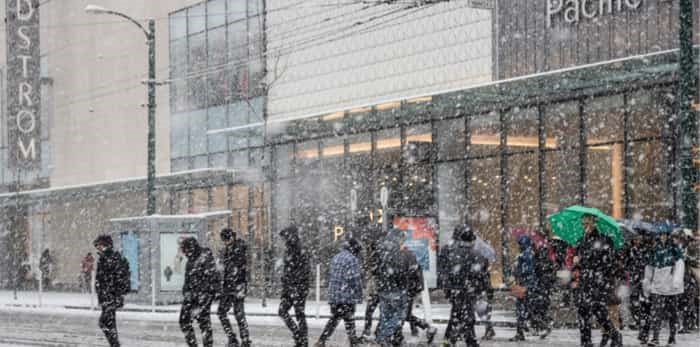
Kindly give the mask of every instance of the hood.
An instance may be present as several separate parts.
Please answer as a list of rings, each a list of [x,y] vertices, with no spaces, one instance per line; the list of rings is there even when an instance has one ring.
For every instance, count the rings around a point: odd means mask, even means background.
[[[521,252],[523,252],[530,249],[531,247],[531,241],[528,237],[523,235],[518,238],[518,242]]]

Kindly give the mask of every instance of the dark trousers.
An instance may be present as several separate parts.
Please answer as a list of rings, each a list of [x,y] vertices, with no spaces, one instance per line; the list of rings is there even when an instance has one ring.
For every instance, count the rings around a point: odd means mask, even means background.
[[[549,309],[551,301],[550,299],[551,293],[547,290],[537,290],[531,297],[529,306],[531,307],[530,318],[531,323],[534,328],[540,330],[544,330],[548,328],[550,324],[551,319],[549,315]]]
[[[117,328],[116,323],[116,315],[117,305],[103,305],[101,315],[99,319],[99,327],[103,332],[108,342],[111,347],[119,347],[120,345],[118,338]]]
[[[651,327],[653,334],[653,339],[658,340],[660,328],[665,318],[668,318],[670,330],[670,336],[674,338],[678,327],[678,296],[665,296],[652,294],[651,297],[652,308],[651,319]]]
[[[340,320],[344,320],[345,324],[345,328],[348,335],[351,346],[355,346],[357,344],[357,340],[355,330],[355,324],[354,320],[355,306],[354,304],[331,304],[331,317],[328,321],[320,337],[320,341],[326,342],[331,335],[332,335]]]
[[[589,297],[587,298],[582,298],[578,303],[578,323],[580,334],[581,346],[592,346],[591,335],[591,331],[592,327],[591,322],[591,318],[595,317],[597,321],[603,330],[604,334],[606,334],[614,341],[621,338],[608,316],[607,304],[605,302],[598,300],[594,300]]]
[[[283,320],[285,324],[292,333],[295,341],[295,346],[302,347],[308,346],[308,330],[305,315],[305,305],[307,292],[286,292],[282,294],[278,314]],[[295,312],[296,323],[292,318],[288,312],[293,308]]]
[[[211,298],[194,298],[196,299],[185,300],[182,305],[179,320],[180,327],[185,336],[186,343],[191,347],[196,347],[197,343],[193,325],[193,319],[197,321],[202,334],[202,343],[204,347],[213,347],[213,335],[210,315],[212,300]]]
[[[364,333],[367,335],[371,334],[371,329],[373,320],[372,316],[379,304],[379,295],[376,293],[370,295],[367,301],[366,305],[365,316],[365,320]]]
[[[428,323],[412,314],[413,306],[414,296],[408,298],[407,312],[405,321],[406,321],[410,324],[411,332],[419,328],[426,331],[429,327]]]
[[[238,326],[241,340],[246,347],[250,345],[249,331],[244,309],[244,298],[233,295],[225,295],[220,298],[220,301],[217,314],[218,314],[221,324],[230,341],[237,345],[237,340],[235,332],[234,332],[227,313],[233,308],[234,313]]]
[[[459,339],[463,339],[467,346],[478,346],[474,326],[475,322],[474,311],[474,298],[459,291],[452,291],[448,294],[452,306],[448,323],[445,333],[445,340],[448,340],[450,344],[454,345]]]

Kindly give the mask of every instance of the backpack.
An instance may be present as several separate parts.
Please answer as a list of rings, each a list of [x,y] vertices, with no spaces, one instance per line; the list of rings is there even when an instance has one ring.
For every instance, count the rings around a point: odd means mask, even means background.
[[[131,283],[130,279],[131,277],[128,260],[120,254],[118,256],[118,262],[116,267],[115,276],[116,281],[115,286],[117,293],[121,295],[125,295],[129,293],[131,289]]]

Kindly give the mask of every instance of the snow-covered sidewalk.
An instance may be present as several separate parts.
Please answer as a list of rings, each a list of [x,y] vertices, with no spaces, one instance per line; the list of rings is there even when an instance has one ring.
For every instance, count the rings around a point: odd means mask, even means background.
[[[6,307],[44,309],[90,310],[97,307],[96,299],[87,293],[46,292],[40,293],[36,291],[18,291],[16,300],[13,291],[0,291],[0,307]],[[245,305],[246,315],[251,316],[276,317],[279,304],[279,299],[267,299],[265,307],[260,298],[248,298]],[[133,312],[178,313],[181,305],[159,305],[155,306],[127,303],[122,311]],[[328,318],[330,314],[330,307],[325,301],[318,304],[313,300],[308,300],[306,307],[307,316],[312,317]],[[432,304],[430,315],[433,321],[446,323],[449,318],[450,305],[445,304]],[[516,320],[513,312],[495,311],[492,315],[492,320],[496,326],[512,326]],[[357,305],[356,317],[363,319],[365,311],[365,303]],[[424,310],[422,305],[417,305],[413,313],[423,319]],[[212,312],[216,312],[217,302],[212,307]],[[373,314],[378,317],[379,309]]]

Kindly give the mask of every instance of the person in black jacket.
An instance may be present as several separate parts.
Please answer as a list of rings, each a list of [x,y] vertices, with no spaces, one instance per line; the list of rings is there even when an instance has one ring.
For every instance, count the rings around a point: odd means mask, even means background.
[[[380,228],[376,226],[368,226],[363,234],[366,238],[366,253],[365,270],[367,278],[366,292],[367,294],[365,316],[365,323],[363,333],[364,338],[368,339],[371,335],[371,330],[373,319],[373,314],[379,304],[379,296],[377,290],[377,282],[379,262],[379,250]]]
[[[415,299],[424,290],[424,281],[422,269],[418,263],[415,254],[411,251],[404,248],[401,252],[409,266],[408,279],[408,300],[406,318],[405,320],[410,324],[411,333],[414,337],[418,335],[418,328],[426,331],[426,336],[428,344],[431,344],[437,332],[437,329],[433,328],[425,321],[413,315],[413,303]]]
[[[231,228],[226,228],[221,231],[220,236],[225,245],[220,254],[220,260],[223,266],[223,281],[221,295],[219,301],[218,315],[222,326],[229,339],[228,346],[233,347],[239,345],[237,339],[227,315],[229,310],[233,308],[235,317],[238,323],[242,347],[249,347],[251,344],[244,308],[244,300],[247,293],[248,280],[247,267],[247,247],[245,242],[237,237]]]
[[[208,347],[213,346],[213,335],[210,316],[211,306],[219,286],[219,280],[213,255],[209,249],[201,247],[193,236],[183,240],[181,246],[183,252],[187,258],[185,273],[185,278],[182,291],[183,295],[183,301],[180,314],[179,323],[189,347],[196,347],[197,343],[192,321],[196,319],[202,333],[203,346]]]
[[[100,235],[93,243],[99,255],[99,259],[97,265],[95,279],[95,289],[102,312],[99,321],[99,327],[104,332],[106,339],[111,347],[116,347],[120,346],[117,330],[116,321],[116,310],[124,306],[124,296],[128,291],[120,281],[121,276],[119,272],[124,270],[122,267],[126,260],[122,257],[120,253],[113,250],[113,243],[112,238],[108,235]]]
[[[596,217],[591,215],[585,215],[582,219],[582,225],[585,233],[582,239],[576,247],[576,254],[574,258],[574,266],[580,270],[579,285],[577,292],[578,322],[581,337],[581,346],[586,347],[593,346],[591,339],[591,319],[594,315],[603,330],[604,334],[610,338],[612,347],[622,346],[622,336],[614,326],[608,315],[607,304],[613,283],[613,267],[615,256],[612,241],[607,237],[599,233],[596,228]]]
[[[476,238],[472,230],[467,226],[459,226],[454,229],[452,242],[441,250],[438,261],[438,278],[439,284],[452,305],[449,319],[445,334],[445,346],[456,346],[458,340],[463,339],[468,346],[475,347],[479,345],[477,341],[474,326],[475,322],[474,311],[474,304],[479,293],[482,281],[480,257],[473,250],[473,243]]]
[[[383,346],[397,346],[401,344],[401,336],[400,329],[406,313],[408,301],[409,273],[410,265],[407,258],[400,250],[405,237],[402,231],[397,229],[392,229],[382,241],[379,247],[379,264],[377,282],[377,287],[380,300],[380,315],[377,330],[377,342]]]
[[[296,347],[308,347],[308,330],[305,315],[305,305],[309,290],[309,282],[310,266],[308,257],[301,244],[296,226],[292,225],[284,229],[280,232],[280,236],[285,240],[286,248],[283,267],[281,300],[278,313],[291,332],[294,338]],[[296,323],[289,314],[289,311],[292,307],[295,311]]]

